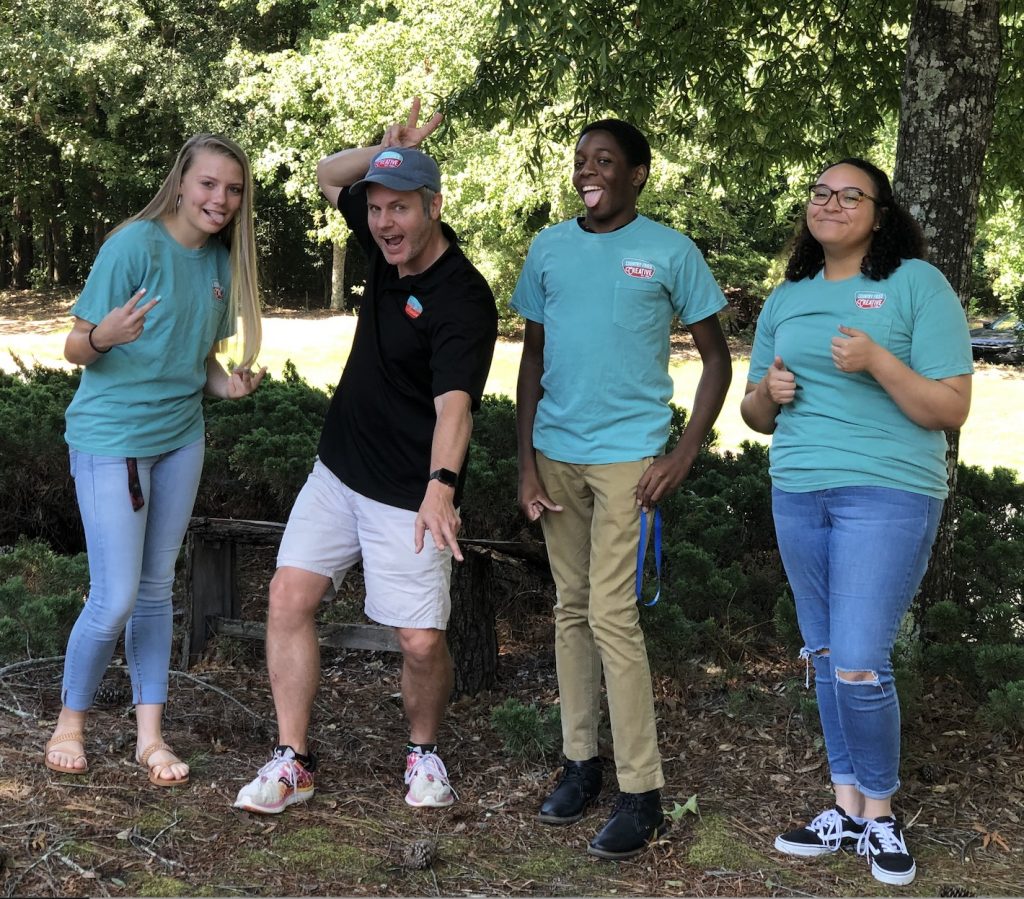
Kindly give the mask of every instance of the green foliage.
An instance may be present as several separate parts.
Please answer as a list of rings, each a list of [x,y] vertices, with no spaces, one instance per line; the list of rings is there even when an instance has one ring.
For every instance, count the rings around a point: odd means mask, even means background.
[[[0,546],[12,544],[20,536],[44,538],[57,548],[68,550],[81,548],[83,539],[69,466],[68,448],[64,440],[64,413],[79,383],[79,373],[39,367],[28,368],[22,365],[16,374],[0,373],[0,521]]]
[[[775,632],[787,650],[794,654],[798,653],[803,644],[796,613],[795,602],[791,593],[787,587],[780,595],[776,603],[773,616]]]
[[[653,669],[675,677],[692,678],[697,660],[733,664],[752,647],[780,637],[792,652],[802,644],[774,539],[766,447],[748,442],[739,453],[711,453],[712,437],[699,455],[684,486],[664,502],[662,594],[659,604],[639,610]],[[897,684],[906,709],[913,709],[925,676],[957,677],[982,701],[993,688],[1024,679],[1024,486],[1005,468],[989,473],[962,465],[955,511],[960,526],[954,548],[956,601],[933,604],[920,619],[921,644],[897,652]],[[206,400],[207,454],[196,514],[284,521],[312,463],[330,397],[308,385],[290,365],[280,380],[267,378],[257,393],[238,401]],[[15,375],[0,373],[0,546],[13,544],[20,535],[44,538],[58,550],[81,550],[82,536],[63,438],[63,413],[78,383],[78,373],[24,366]],[[522,539],[529,534],[516,503],[517,472],[514,403],[505,396],[486,396],[476,416],[467,487],[462,509],[466,536],[496,539]],[[2,630],[5,652],[39,652],[47,633],[58,652],[84,587],[44,589],[39,610],[27,577],[14,571],[4,585],[6,620]],[[674,407],[670,446],[686,426],[686,411]],[[800,713],[810,715],[814,698],[802,696]],[[647,585],[653,585],[653,552],[648,552]],[[41,627],[25,625],[19,615],[45,624]],[[1009,700],[1000,693],[1001,709]]]
[[[989,688],[1004,684],[1008,681],[1024,681],[1024,643],[1013,644],[1001,643],[999,644],[985,644],[978,646],[975,655],[975,666],[980,684],[985,688]]]
[[[976,467],[960,466],[955,509],[959,519],[953,567],[956,600],[939,602],[927,609],[921,623],[921,670],[928,675],[956,677],[981,700],[988,694],[990,707],[994,701],[999,706],[986,721],[1009,721],[1007,709],[1012,707],[1013,694],[993,693],[993,689],[1024,678],[1024,490],[1014,471],[998,468],[989,474]]]
[[[517,497],[518,474],[515,423],[515,405],[507,396],[486,395],[475,417],[469,457],[466,492],[461,509],[464,531],[469,536],[503,540],[514,539],[525,525],[518,508]]]
[[[515,757],[542,760],[557,751],[561,744],[560,708],[554,705],[541,710],[532,702],[528,705],[510,697],[502,704],[493,708],[490,717],[491,726],[501,740],[506,752]]]
[[[981,719],[989,726],[996,730],[1008,732],[1020,736],[1024,736],[1024,679],[1018,679],[989,691],[987,704],[980,710]]]
[[[203,515],[285,521],[295,498],[311,469],[329,400],[325,392],[312,387],[298,375],[293,365],[288,363],[282,381],[266,377],[257,392],[239,400],[206,400],[207,446],[203,475],[195,514]]]
[[[56,655],[62,653],[71,629],[81,609],[83,597],[87,591],[89,578],[85,554],[63,556],[55,554],[44,543],[20,539],[10,552],[0,553],[0,663],[26,658]]]
[[[708,655],[720,640],[713,620],[696,621],[688,616],[684,607],[663,598],[658,604],[641,609],[641,623],[644,633],[650,665],[652,670],[683,681],[692,681],[697,671],[697,662]]]

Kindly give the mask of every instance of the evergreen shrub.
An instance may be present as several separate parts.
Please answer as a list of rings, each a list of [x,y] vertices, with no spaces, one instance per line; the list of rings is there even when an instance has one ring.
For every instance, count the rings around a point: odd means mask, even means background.
[[[683,677],[696,657],[736,663],[751,645],[781,638],[794,652],[801,644],[774,537],[766,446],[746,442],[739,452],[712,453],[713,434],[701,451],[686,483],[663,503],[663,565],[660,603],[640,612],[654,669]],[[1024,487],[1014,471],[961,466],[954,515],[959,525],[954,550],[953,599],[917,609],[921,640],[919,649],[903,660],[905,693],[918,692],[909,682],[914,669],[924,676],[953,676],[964,682],[981,701],[999,704],[995,719],[1008,721],[1019,692],[1008,687],[1024,679]],[[312,463],[330,396],[305,382],[290,363],[281,379],[266,379],[258,392],[241,400],[206,400],[207,454],[196,514],[284,521]],[[58,552],[76,552],[85,548],[63,434],[64,412],[78,384],[79,372],[20,365],[15,374],[0,373],[0,546],[10,546],[21,537],[45,539]],[[465,536],[495,539],[537,539],[517,509],[515,406],[508,396],[486,396],[476,417],[463,510]],[[669,445],[674,445],[686,423],[686,411],[674,406]],[[646,588],[654,588],[653,552],[647,551]],[[25,604],[10,597],[26,588],[15,585],[5,593],[8,610]]]
[[[67,556],[55,554],[45,543],[21,538],[11,550],[0,553],[0,664],[27,658],[51,656],[63,653],[71,629],[80,611],[89,580],[86,555]]]
[[[312,468],[323,423],[330,399],[327,393],[312,386],[298,375],[293,363],[288,361],[281,380],[266,377],[258,390],[249,396],[235,400],[205,399],[207,443],[203,474],[194,514],[285,522],[293,502]]]
[[[491,725],[508,753],[519,758],[542,760],[557,752],[561,745],[560,706],[553,705],[541,710],[533,703],[525,704],[511,696],[501,704],[492,708],[490,716]]]
[[[989,691],[986,704],[981,708],[980,715],[984,722],[995,730],[1008,732],[1017,736],[1024,736],[1024,680],[1015,680]]]
[[[19,371],[13,374],[0,371],[0,546],[10,546],[21,536],[44,539],[61,551],[81,550],[84,541],[70,472],[68,448],[64,440],[64,413],[78,385],[80,373],[37,366],[29,368],[16,359]]]

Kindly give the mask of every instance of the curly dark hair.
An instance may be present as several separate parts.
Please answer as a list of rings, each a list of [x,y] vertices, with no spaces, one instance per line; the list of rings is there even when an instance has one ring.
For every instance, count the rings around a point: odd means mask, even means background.
[[[895,201],[890,181],[886,174],[871,163],[856,157],[848,157],[828,166],[826,170],[842,164],[854,166],[867,174],[874,184],[878,217],[877,227],[868,250],[861,263],[861,272],[871,280],[882,280],[892,274],[904,259],[923,258],[926,251],[925,241],[919,225],[909,213]],[[824,267],[824,251],[819,242],[811,235],[805,219],[795,239],[785,274],[786,281],[797,281],[815,276]]]

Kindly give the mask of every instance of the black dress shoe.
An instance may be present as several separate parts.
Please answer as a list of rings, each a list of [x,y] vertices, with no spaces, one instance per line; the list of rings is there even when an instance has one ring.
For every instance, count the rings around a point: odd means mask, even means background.
[[[581,819],[588,805],[596,799],[600,791],[602,783],[602,766],[599,758],[595,757],[585,761],[565,761],[560,778],[555,788],[542,805],[538,815],[539,820],[544,823],[556,825],[568,825]]]
[[[610,817],[605,825],[588,846],[588,854],[607,859],[625,859],[639,854],[649,842],[664,834],[670,826],[662,811],[659,789],[637,794],[621,793]]]

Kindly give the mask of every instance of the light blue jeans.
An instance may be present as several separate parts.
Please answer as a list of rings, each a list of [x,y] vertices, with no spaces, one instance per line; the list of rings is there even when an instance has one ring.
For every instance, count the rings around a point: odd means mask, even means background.
[[[88,711],[123,629],[125,633],[125,654],[133,688],[133,704],[161,704],[166,702],[172,630],[172,589],[176,562],[191,516],[203,464],[205,441],[201,439],[182,448],[156,456],[137,458],[138,478],[145,504],[137,511],[133,509],[125,457],[96,456],[71,449],[71,469],[86,537],[90,579],[90,593],[68,639],[61,700],[68,709]]]
[[[773,511],[779,548],[795,600],[800,629],[805,645],[801,655],[813,659],[818,704],[832,779],[834,784],[853,785],[866,797],[885,800],[899,788],[900,712],[893,676],[891,655],[898,629],[926,570],[944,502],[908,491],[877,487],[851,487],[792,494],[773,488]],[[871,679],[853,682],[838,675],[869,671]]]

